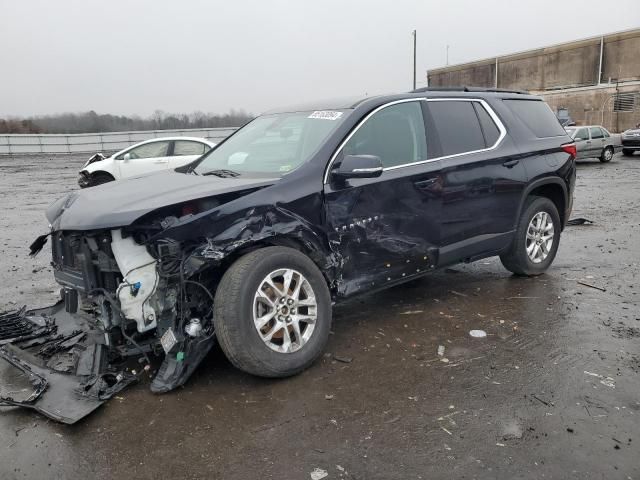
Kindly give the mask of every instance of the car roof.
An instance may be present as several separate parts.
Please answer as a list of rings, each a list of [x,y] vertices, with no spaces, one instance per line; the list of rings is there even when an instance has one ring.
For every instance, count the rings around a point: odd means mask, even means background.
[[[373,107],[394,101],[406,99],[419,98],[482,98],[492,97],[496,98],[509,99],[542,100],[542,98],[524,91],[474,87],[426,87],[409,92],[394,94],[340,98],[321,101],[309,102],[270,110],[261,114],[287,113],[311,111],[352,109],[365,104],[369,104]]]

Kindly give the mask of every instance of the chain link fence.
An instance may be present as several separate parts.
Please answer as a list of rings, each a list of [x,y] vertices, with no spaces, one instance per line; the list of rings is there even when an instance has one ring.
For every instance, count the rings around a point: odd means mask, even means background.
[[[107,152],[114,152],[136,143],[154,138],[178,136],[201,137],[217,143],[225,138],[235,131],[236,127],[226,128],[187,129],[97,133],[77,134],[0,134],[0,154],[33,154],[37,153],[56,154]]]

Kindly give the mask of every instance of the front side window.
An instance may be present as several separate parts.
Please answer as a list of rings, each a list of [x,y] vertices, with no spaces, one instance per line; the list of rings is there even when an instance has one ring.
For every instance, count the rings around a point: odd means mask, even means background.
[[[169,143],[168,141],[161,141],[144,144],[134,148],[119,156],[119,159],[123,158],[125,154],[129,154],[131,159],[142,159],[149,158],[162,157],[167,156]]]
[[[306,112],[278,113],[260,116],[239,130],[235,134],[205,155],[195,169],[197,175],[218,170],[230,170],[241,174],[248,173],[284,175],[308,161],[330,134],[343,120],[346,115],[344,111],[312,111]]]
[[[374,155],[380,158],[384,167],[391,167],[420,161],[427,159],[427,149],[425,129],[421,106],[419,101],[411,101],[388,106],[377,112],[364,122],[345,144],[342,151],[344,155]]]
[[[573,137],[576,140],[588,140],[589,138],[588,128],[581,128],[579,129],[578,129]]]
[[[204,154],[206,150],[206,145],[202,143],[193,141],[175,140],[174,147],[173,156],[179,156],[200,155]]]
[[[443,156],[465,153],[485,149],[486,145],[479,119],[475,111],[473,102],[467,101],[446,100],[428,102],[428,108],[433,120],[434,126],[437,131]]]
[[[592,127],[590,128],[591,138],[594,139],[599,139],[604,137],[604,136],[600,128],[598,127]]]
[[[604,128],[600,127],[600,129],[602,132],[605,138],[606,138],[610,137],[610,133]]]

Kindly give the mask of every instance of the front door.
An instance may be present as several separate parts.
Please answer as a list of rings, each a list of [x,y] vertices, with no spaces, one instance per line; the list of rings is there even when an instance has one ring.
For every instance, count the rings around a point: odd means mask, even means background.
[[[160,170],[167,170],[169,163],[169,151],[170,141],[157,141],[143,144],[123,153],[116,158],[119,168],[120,177],[125,178],[137,176]]]
[[[573,137],[576,145],[576,159],[581,159],[588,158],[591,154],[591,140],[589,134],[589,128],[583,127],[578,129]]]
[[[437,263],[437,248],[439,240],[440,192],[440,161],[429,159],[423,115],[424,102],[416,100],[395,103],[380,108],[351,133],[332,166],[337,167],[344,155],[377,155],[382,161],[385,170],[379,178],[339,180],[330,175],[325,186],[325,211],[330,243],[338,259],[338,295],[344,296],[389,285],[423,273]]]

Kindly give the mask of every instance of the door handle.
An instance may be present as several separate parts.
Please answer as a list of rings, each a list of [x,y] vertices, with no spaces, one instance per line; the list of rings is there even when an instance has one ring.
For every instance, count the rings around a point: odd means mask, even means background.
[[[585,142],[588,144],[592,143],[591,142],[590,140]]]
[[[160,164],[168,163],[168,160],[157,160],[155,161],[154,162],[154,163],[159,164]]]
[[[420,190],[427,190],[433,185],[437,182],[437,177],[433,177],[428,179],[416,182],[414,182],[414,185]]]
[[[502,165],[508,168],[512,168],[518,164],[519,164],[520,161],[516,159],[517,160],[512,160],[504,162]]]

